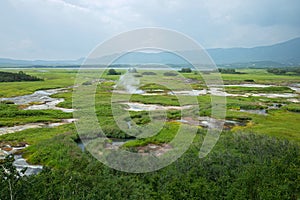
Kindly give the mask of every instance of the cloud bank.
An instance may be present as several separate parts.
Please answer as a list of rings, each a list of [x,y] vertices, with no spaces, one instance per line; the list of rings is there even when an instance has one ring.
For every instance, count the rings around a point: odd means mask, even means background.
[[[300,12],[298,12],[300,1],[296,0],[209,0],[192,0],[188,1],[182,0],[152,0],[148,1],[130,0],[115,0],[111,1],[99,0],[6,0],[0,2],[1,23],[0,42],[0,57],[6,57],[24,59],[74,59],[85,56],[98,44],[118,33],[141,27],[161,27],[177,30],[193,38],[206,48],[221,47],[249,47],[272,44],[300,36]]]

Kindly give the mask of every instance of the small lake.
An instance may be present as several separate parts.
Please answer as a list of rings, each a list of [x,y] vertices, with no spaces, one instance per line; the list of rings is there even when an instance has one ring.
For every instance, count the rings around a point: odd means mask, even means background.
[[[147,104],[137,103],[133,103],[127,102],[129,103],[121,103],[128,106],[130,108],[126,108],[125,110],[132,111],[137,111],[135,112],[142,111],[147,111],[164,110],[179,110],[188,109],[192,107],[191,105],[183,106],[165,106],[153,104]]]

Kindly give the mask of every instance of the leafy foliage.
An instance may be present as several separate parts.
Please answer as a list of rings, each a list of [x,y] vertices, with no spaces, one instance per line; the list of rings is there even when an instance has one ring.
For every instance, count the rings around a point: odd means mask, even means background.
[[[183,68],[178,72],[185,73],[191,73],[192,71],[192,69],[190,68]]]
[[[52,166],[51,170],[47,167],[38,175],[16,179],[14,175],[10,177],[14,199],[298,199],[300,190],[299,167],[300,163],[299,146],[286,141],[252,134],[228,134],[222,136],[213,151],[206,158],[198,159],[198,147],[203,135],[198,135],[191,147],[182,157],[169,166],[158,171],[144,174],[131,174],[117,171],[109,168],[97,161],[87,152],[81,153],[69,134],[65,134],[50,139],[31,149],[36,161]],[[2,170],[0,178],[0,199],[9,199],[10,195],[8,181]],[[39,151],[33,149],[38,147]]]
[[[118,72],[114,69],[109,69],[107,73],[107,75],[120,75],[121,73],[122,72]]]

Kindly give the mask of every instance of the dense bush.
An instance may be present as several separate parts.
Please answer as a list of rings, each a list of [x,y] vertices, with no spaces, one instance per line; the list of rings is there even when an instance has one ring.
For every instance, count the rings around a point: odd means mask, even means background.
[[[191,68],[183,68],[178,72],[185,73],[191,73],[192,72]]]
[[[46,167],[40,175],[18,178],[17,173],[11,165],[12,160],[0,167],[0,199],[10,199],[10,193],[13,199],[281,199],[298,199],[300,186],[299,177],[300,156],[299,146],[292,144],[287,141],[251,134],[228,134],[222,136],[214,150],[206,157],[199,160],[199,140],[195,141],[187,152],[179,159],[172,164],[158,171],[144,174],[133,174],[121,172],[107,167],[92,157],[88,152],[82,153],[71,138],[67,135],[57,136],[35,147],[34,159],[40,162],[49,163],[52,169]],[[8,175],[3,169],[8,169],[12,173]]]
[[[107,73],[107,75],[120,75],[121,73],[122,72],[118,72],[114,69],[109,69]]]

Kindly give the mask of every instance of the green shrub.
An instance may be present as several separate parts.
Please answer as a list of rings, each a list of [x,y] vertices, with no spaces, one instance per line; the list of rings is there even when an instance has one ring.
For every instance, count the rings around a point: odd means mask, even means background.
[[[107,75],[120,75],[121,73],[122,72],[118,72],[114,69],[109,69],[107,73]]]
[[[191,73],[192,71],[192,69],[190,68],[183,68],[178,72],[183,73]]]

